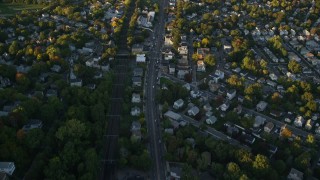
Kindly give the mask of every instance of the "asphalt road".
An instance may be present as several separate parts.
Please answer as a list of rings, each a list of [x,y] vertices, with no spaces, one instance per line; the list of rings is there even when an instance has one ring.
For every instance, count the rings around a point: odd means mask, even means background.
[[[165,180],[165,164],[163,160],[163,145],[161,139],[161,131],[159,125],[159,113],[157,104],[155,102],[155,96],[157,85],[158,66],[160,62],[162,57],[161,50],[164,34],[164,27],[165,23],[164,16],[164,7],[167,3],[166,0],[159,1],[159,15],[158,22],[155,26],[154,30],[153,43],[153,48],[150,52],[148,56],[149,60],[147,67],[145,88],[146,96],[146,119],[149,137],[150,143],[150,154],[154,164],[152,171],[151,179],[161,180]]]

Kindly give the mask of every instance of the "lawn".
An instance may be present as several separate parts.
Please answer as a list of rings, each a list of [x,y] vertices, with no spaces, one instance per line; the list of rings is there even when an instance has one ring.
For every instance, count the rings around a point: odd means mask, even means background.
[[[39,9],[45,7],[45,5],[32,4],[14,3],[4,3],[0,2],[0,16],[10,16],[14,15],[18,12],[22,11],[23,10],[34,10]]]

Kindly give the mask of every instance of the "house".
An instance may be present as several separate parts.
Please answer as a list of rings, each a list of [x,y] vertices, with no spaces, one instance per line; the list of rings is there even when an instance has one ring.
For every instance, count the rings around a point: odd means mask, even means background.
[[[143,52],[143,45],[141,44],[133,44],[131,50],[132,54],[138,54]]]
[[[169,69],[169,74],[175,74],[175,64],[171,63],[171,65],[170,63],[168,67]]]
[[[310,119],[308,119],[305,124],[305,129],[310,130],[312,129],[313,125],[313,121]]]
[[[180,55],[187,55],[188,53],[188,47],[186,46],[180,46],[179,48],[178,46],[178,51]]]
[[[134,116],[139,116],[141,112],[140,113],[140,108],[136,106],[132,108],[131,109],[131,115]]]
[[[172,128],[167,128],[163,131],[168,134],[173,135],[174,131],[174,129]]]
[[[274,124],[272,122],[268,122],[264,127],[264,131],[268,133],[270,133],[273,128],[274,128]]]
[[[207,118],[205,122],[210,125],[215,123],[217,120],[218,119],[214,116],[211,116]]]
[[[244,101],[244,97],[240,95],[238,97],[238,102],[242,103]]]
[[[291,168],[291,170],[287,177],[288,180],[303,180],[303,176],[305,174],[299,171],[294,168]]]
[[[180,99],[176,101],[175,100],[173,107],[173,108],[177,110],[183,107],[184,103],[185,102],[181,99]]]
[[[212,109],[211,105],[208,103],[204,105],[203,108],[205,111],[211,111]]]
[[[179,69],[177,73],[177,77],[180,79],[184,79],[186,74],[190,73],[189,72],[188,70]]]
[[[141,77],[132,77],[132,80],[133,86],[139,86],[140,87],[142,83]]]
[[[294,125],[297,127],[302,127],[305,121],[303,117],[299,115],[295,118],[294,123]]]
[[[229,44],[224,44],[223,47],[224,51],[229,52],[233,49],[232,48],[231,44],[227,43]]]
[[[198,107],[197,106],[193,106],[192,108],[188,110],[188,115],[191,116],[196,116],[200,111]]]
[[[134,103],[140,103],[141,101],[140,94],[136,93],[134,93],[132,94],[132,98],[131,102]]]
[[[176,121],[180,121],[181,119],[181,115],[172,111],[168,110],[170,111],[167,111],[164,115],[164,117],[169,118],[171,120]]]
[[[229,101],[225,101],[220,107],[221,111],[227,111],[230,106],[230,102]]]
[[[31,119],[33,120],[30,120],[27,124],[22,127],[22,129],[25,131],[23,132],[28,132],[30,130],[38,128],[42,128],[43,124],[42,121],[35,119]]]
[[[218,83],[218,81],[224,79],[224,72],[220,70],[216,70],[214,74],[215,75],[210,75],[210,77],[212,77],[215,82]]]
[[[257,111],[260,112],[265,110],[268,104],[268,103],[264,101],[260,101],[256,106]]]
[[[172,60],[174,56],[174,53],[170,50],[172,49],[170,49],[166,50],[164,53],[163,51],[164,59],[164,60],[168,60],[166,61],[171,60]]]
[[[164,45],[167,46],[172,46],[173,45],[172,36],[168,35],[166,35],[165,38]]]
[[[139,130],[140,132],[141,126],[140,122],[136,121],[133,121],[131,125],[131,132],[136,131],[138,131]]]
[[[146,62],[146,58],[145,54],[137,54],[136,57],[136,62],[139,63],[145,63]]]
[[[82,87],[82,80],[80,79],[70,79],[70,86],[73,86]]]
[[[143,69],[141,68],[134,68],[133,72],[133,76],[138,77],[144,76],[143,75]]]
[[[227,98],[228,100],[232,100],[236,95],[236,90],[235,89],[231,89],[227,91]]]
[[[190,94],[192,98],[196,98],[200,97],[200,92],[196,90],[192,90],[191,92],[190,90]]]
[[[200,72],[205,72],[206,71],[206,67],[205,66],[204,61],[200,60],[198,61],[197,62],[197,71]]]
[[[269,74],[270,79],[274,81],[277,81],[278,79],[278,78],[274,73],[270,73],[272,74]]]
[[[318,136],[320,133],[320,126],[315,129],[315,132]]]
[[[15,170],[15,166],[14,162],[0,162],[0,172],[3,172],[9,175],[12,175]]]
[[[254,121],[253,127],[256,128],[260,127],[265,123],[266,119],[260,116],[256,116],[255,119],[255,123]]]

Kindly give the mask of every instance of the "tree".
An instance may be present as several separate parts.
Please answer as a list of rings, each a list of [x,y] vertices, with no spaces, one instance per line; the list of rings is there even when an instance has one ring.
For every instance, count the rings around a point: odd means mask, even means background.
[[[212,169],[211,167],[212,173],[212,174],[216,175],[214,176],[217,177],[219,179],[221,179],[223,176],[224,170],[224,166],[222,164],[213,162],[212,165]]]
[[[59,128],[55,135],[60,141],[64,141],[65,142],[69,140],[75,141],[88,136],[88,131],[86,125],[78,120],[74,119],[71,119],[71,120],[66,121],[64,125]]]
[[[13,41],[9,47],[9,49],[8,50],[10,55],[16,55],[19,50],[19,45],[17,41]]]
[[[210,42],[208,38],[203,38],[201,42],[201,44],[205,47],[207,47],[208,46]]]
[[[314,98],[313,99],[313,94],[309,92],[305,92],[305,93],[301,95],[301,100],[306,101],[304,102],[309,102],[313,100]]]
[[[270,165],[267,157],[263,155],[259,154],[255,156],[255,160],[254,160],[252,165],[253,167],[253,168],[258,176],[258,177],[262,177],[267,174],[268,174],[268,173],[270,169]]]
[[[315,143],[315,139],[314,135],[310,134],[308,134],[306,139],[306,143],[310,144],[311,145]]]
[[[292,136],[292,132],[286,127],[283,127],[280,132],[280,136],[282,137],[289,138]]]
[[[226,172],[224,176],[226,177],[230,177],[227,179],[231,178],[229,179],[235,179],[239,178],[240,174],[240,169],[239,165],[233,162],[231,162],[227,164],[226,167],[227,172]]]
[[[311,156],[309,152],[303,152],[302,154],[295,158],[294,162],[294,166],[298,169],[302,171],[306,170],[310,164]]]
[[[300,73],[301,71],[301,66],[298,62],[294,60],[290,60],[288,64],[288,70],[289,70],[293,73]]]
[[[216,59],[214,55],[210,54],[206,56],[205,55],[204,62],[210,66],[214,66],[216,63]]]
[[[274,169],[276,169],[279,174],[281,174],[285,173],[286,167],[286,165],[284,161],[282,160],[276,160],[274,163]]]

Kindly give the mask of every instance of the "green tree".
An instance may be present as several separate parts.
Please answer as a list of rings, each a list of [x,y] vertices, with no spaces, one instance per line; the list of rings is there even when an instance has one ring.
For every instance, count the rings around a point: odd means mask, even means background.
[[[18,53],[19,49],[19,45],[17,41],[13,41],[9,47],[9,49],[8,50],[10,55],[16,55]]]
[[[294,60],[290,60],[288,64],[288,70],[292,72],[293,73],[300,73],[302,68],[301,69],[301,65],[297,62]]]
[[[80,144],[80,139],[84,138],[88,136],[88,130],[85,124],[76,119],[73,119],[66,121],[64,125],[59,128],[55,135],[58,139],[65,142],[71,140],[75,142],[77,140],[79,140],[78,144],[79,142]]]
[[[255,156],[255,160],[254,160],[252,165],[254,170],[255,170],[255,172],[258,177],[262,177],[267,174],[268,174],[268,173],[270,169],[270,165],[267,157],[263,155],[259,154]]]
[[[210,54],[206,56],[205,55],[204,62],[210,66],[214,66],[216,63],[216,59],[214,55]]]

